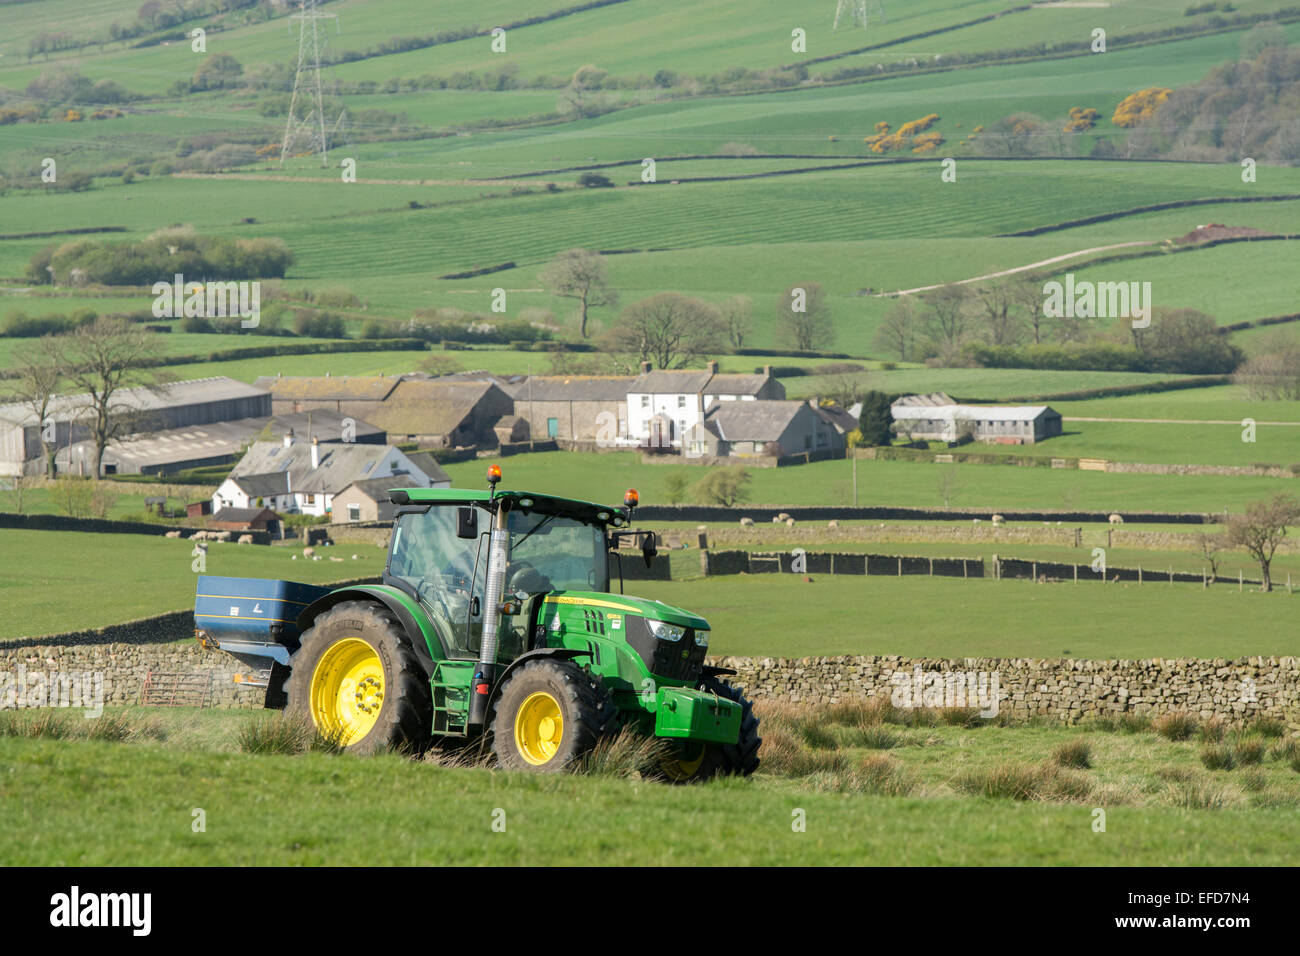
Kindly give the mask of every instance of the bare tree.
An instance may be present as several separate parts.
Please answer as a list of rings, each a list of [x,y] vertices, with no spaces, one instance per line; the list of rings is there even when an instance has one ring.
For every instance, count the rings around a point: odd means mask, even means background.
[[[149,333],[125,320],[100,317],[92,324],[78,328],[74,333],[56,338],[59,360],[69,380],[87,395],[82,410],[87,413],[94,447],[94,477],[100,477],[104,452],[110,440],[141,430],[144,423],[139,415],[118,407],[114,400],[121,389],[138,384],[139,372],[152,350],[153,341]]]
[[[733,348],[742,348],[753,329],[753,320],[752,301],[746,296],[734,296],[724,301],[718,308],[722,327]]]
[[[1272,590],[1270,570],[1272,560],[1277,548],[1287,533],[1288,526],[1300,523],[1300,499],[1280,493],[1269,500],[1250,504],[1244,514],[1230,516],[1222,538],[1227,547],[1241,547],[1260,564],[1263,591],[1267,592]]]
[[[778,322],[789,342],[799,351],[812,351],[830,344],[834,338],[834,329],[830,310],[824,289],[819,283],[809,282],[790,287],[777,299],[776,308]]]
[[[901,361],[908,361],[915,355],[916,341],[919,336],[921,322],[917,300],[910,295],[903,295],[898,297],[883,318],[875,337],[875,344],[884,351],[898,356]]]
[[[642,361],[652,361],[660,369],[683,368],[693,359],[716,349],[721,337],[718,311],[703,301],[673,292],[668,292],[631,304],[620,316],[610,334],[610,342],[615,349],[632,353]]]
[[[926,294],[924,301],[926,309],[925,324],[927,332],[945,358],[951,358],[960,346],[966,334],[970,293],[965,286],[951,284],[940,287]]]
[[[55,469],[54,461],[57,450],[57,437],[54,422],[50,414],[60,383],[64,377],[57,340],[50,335],[15,349],[13,359],[18,372],[10,399],[30,411],[35,417],[45,460],[44,474],[53,477]],[[26,448],[21,454],[26,458]]]
[[[579,332],[584,339],[588,336],[589,309],[593,307],[616,306],[618,302],[617,292],[609,288],[605,261],[599,253],[575,248],[563,252],[556,256],[540,275],[540,279],[556,296],[578,300],[579,306]]]
[[[1225,549],[1226,545],[1222,531],[1210,534],[1204,534],[1200,536],[1199,547],[1200,553],[1209,566],[1209,583],[1213,583],[1217,578],[1221,552]]]
[[[1014,346],[1022,340],[1024,330],[1021,309],[1015,293],[1015,284],[1010,277],[1003,276],[994,278],[977,289],[975,298],[988,340],[993,346]]]
[[[1300,339],[1280,333],[1274,333],[1261,343],[1258,351],[1239,367],[1233,378],[1234,382],[1244,387],[1251,399],[1264,400],[1300,399]]]

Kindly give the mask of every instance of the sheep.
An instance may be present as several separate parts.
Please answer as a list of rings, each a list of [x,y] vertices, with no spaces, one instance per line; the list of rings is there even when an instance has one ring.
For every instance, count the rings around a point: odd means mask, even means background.
[[[832,520],[828,522],[827,529],[838,529],[839,525],[837,520]]]
[[[1122,516],[1116,513],[1109,514],[1108,520],[1111,525],[1118,525],[1123,524],[1123,520]]]
[[[357,560],[359,559],[359,555],[357,554],[352,554],[351,556],[351,560]]]
[[[974,525],[978,525],[981,521],[983,519],[975,518],[973,519],[972,519]]]
[[[165,538],[181,538],[181,530],[172,530],[165,533]]]
[[[291,556],[291,560],[296,560],[298,559],[298,555],[296,554],[292,554]]]
[[[228,531],[221,531],[216,533],[215,540],[228,543],[232,538],[232,532]]]
[[[995,514],[990,517],[992,522],[995,526],[999,526],[1005,521],[1004,517],[1000,514]]]
[[[303,549],[303,556],[306,558],[311,558],[315,556],[315,548],[310,546]]]
[[[778,519],[783,522],[788,522],[792,517],[787,513],[783,512],[778,514]]]
[[[238,537],[237,544],[241,545],[248,544],[253,544],[253,536],[250,534],[243,534]]]
[[[753,519],[746,517],[742,517],[739,522],[741,527],[752,527],[754,523]]]
[[[795,518],[788,518],[784,521],[787,527],[794,527],[796,523]]]
[[[329,559],[332,562],[343,563],[344,559],[338,557],[330,556]]]
[[[783,518],[779,515],[772,517],[772,524],[778,524],[782,523]]]

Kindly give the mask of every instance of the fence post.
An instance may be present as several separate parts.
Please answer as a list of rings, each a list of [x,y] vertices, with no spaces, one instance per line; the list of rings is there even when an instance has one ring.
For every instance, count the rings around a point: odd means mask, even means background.
[[[969,577],[967,559],[962,559],[963,574],[964,579]],[[1288,574],[1288,591],[1290,591],[1290,578]]]
[[[1033,561],[1031,566],[1032,580],[1036,583],[1038,579],[1037,570],[1037,562]]]
[[[897,576],[903,576],[902,563],[902,556],[898,556],[897,561]]]
[[[1174,582],[1174,572],[1171,566],[1169,570],[1169,583],[1171,586]]]
[[[1243,573],[1241,569],[1239,569],[1239,592],[1243,591]]]
[[[1140,587],[1143,583],[1143,572],[1140,563],[1137,568],[1138,576],[1138,583]]]
[[[994,580],[1000,580],[1000,562],[999,557],[996,553],[992,555],[992,560],[993,576]]]
[[[933,558],[931,557],[927,560],[929,560],[929,576],[933,576]]]
[[[1078,584],[1078,564],[1072,565],[1073,571],[1073,575],[1074,583]]]

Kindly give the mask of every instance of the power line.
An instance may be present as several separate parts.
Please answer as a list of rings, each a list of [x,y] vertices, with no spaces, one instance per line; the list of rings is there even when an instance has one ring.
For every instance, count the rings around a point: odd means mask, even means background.
[[[299,149],[306,153],[320,153],[322,167],[328,166],[329,137],[339,132],[345,123],[346,111],[342,112],[327,135],[325,125],[321,72],[321,53],[327,42],[318,26],[321,19],[338,19],[336,14],[320,12],[316,0],[301,0],[301,11],[289,17],[300,21],[298,60],[282,146],[280,161],[281,168],[287,156]],[[300,94],[310,104],[305,116],[299,120],[297,113]]]

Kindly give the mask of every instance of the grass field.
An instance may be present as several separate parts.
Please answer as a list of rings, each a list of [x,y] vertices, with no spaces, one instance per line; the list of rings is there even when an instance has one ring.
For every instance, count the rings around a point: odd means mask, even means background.
[[[858,503],[864,506],[942,507],[944,478],[956,469],[949,502],[951,507],[1121,511],[1240,511],[1253,501],[1295,488],[1293,479],[1234,476],[1126,474],[1076,470],[969,464],[947,465],[893,461],[858,461]],[[706,472],[698,467],[664,464],[642,465],[634,452],[596,453],[553,452],[511,456],[500,461],[507,486],[598,501],[618,501],[624,488],[637,487],[643,503],[669,504],[666,477],[675,470],[697,483]],[[751,468],[749,505],[846,505],[852,503],[852,463],[846,459],[780,468]],[[445,466],[455,486],[483,486],[485,462],[461,462]],[[736,510],[737,518],[744,514],[743,505]],[[1243,464],[1257,460],[1251,455]]]
[[[1255,654],[1300,654],[1300,640],[1288,623],[1294,616],[1293,597],[1282,591],[1267,596],[1223,587],[1208,592],[1195,585],[1155,586],[1076,584],[1040,586],[1025,582],[908,577],[819,577],[810,585],[794,574],[757,578],[742,576],[666,582],[628,582],[626,590],[704,613],[715,631],[711,651],[719,655],[796,656],[839,654],[896,654],[937,657],[992,656],[1059,657],[1237,656]],[[47,634],[114,623],[192,606],[194,589],[192,546],[182,541],[144,536],[9,530],[0,561],[0,594],[8,611],[0,628],[0,639]],[[280,578],[316,583],[379,574],[384,553],[376,547],[344,542],[332,548],[345,562],[292,560],[297,549],[211,545],[204,574]],[[1149,556],[1147,567],[1167,567],[1173,558]],[[683,557],[677,573],[687,571],[696,554],[677,552]],[[1012,546],[1002,552],[1018,555],[1033,549]],[[906,553],[927,553],[922,546],[908,547]],[[933,549],[955,555],[952,545]]]
[[[795,711],[760,709],[770,759],[754,778],[679,788],[625,776],[522,775],[476,769],[454,769],[392,755],[359,759],[315,753],[275,756],[238,753],[233,741],[252,715],[131,711],[104,717],[142,736],[127,743],[0,735],[0,758],[10,771],[0,783],[0,808],[9,824],[0,831],[0,857],[15,865],[419,865],[462,864],[739,865],[801,864],[958,865],[1293,865],[1300,832],[1300,780],[1276,745],[1253,768],[1205,771],[1196,740],[1173,743],[1148,731],[1117,733],[1088,728],[855,725],[830,721],[806,742],[797,737],[807,718]],[[1009,772],[1034,775],[1047,785],[1028,799],[973,795]],[[1087,748],[1089,770],[1062,768],[1052,756],[1064,744]],[[1096,806],[1107,811],[1105,835],[1092,832]],[[25,720],[6,715],[5,729],[21,735]],[[194,832],[195,809],[203,811],[203,832]],[[450,801],[455,815],[431,810]],[[798,833],[791,822],[801,816],[807,825]]]

